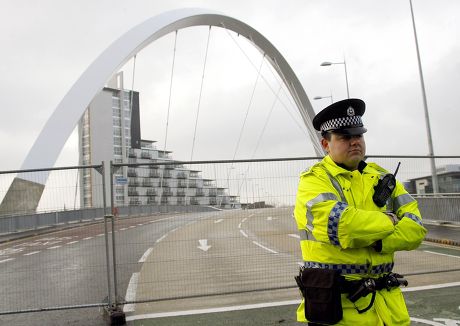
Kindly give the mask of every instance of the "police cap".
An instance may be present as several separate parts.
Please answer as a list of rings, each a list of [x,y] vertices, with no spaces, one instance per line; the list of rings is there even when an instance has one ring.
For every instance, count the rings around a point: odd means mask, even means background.
[[[333,103],[318,113],[313,120],[313,125],[316,130],[323,132],[331,132],[349,135],[359,135],[365,133],[367,130],[363,125],[361,118],[365,111],[365,103],[360,99],[356,99],[347,99]]]

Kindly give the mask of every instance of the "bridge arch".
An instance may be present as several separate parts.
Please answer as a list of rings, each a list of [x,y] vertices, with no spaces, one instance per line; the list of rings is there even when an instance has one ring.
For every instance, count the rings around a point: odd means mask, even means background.
[[[323,154],[320,146],[318,133],[312,133],[312,119],[315,113],[305,92],[294,72],[280,52],[261,34],[250,26],[238,20],[220,13],[202,9],[190,8],[170,11],[153,17],[134,27],[111,44],[84,72],[60,102],[42,130],[22,164],[21,169],[45,168],[53,167],[65,143],[92,99],[103,87],[111,77],[118,70],[137,53],[149,44],[163,36],[176,30],[194,26],[214,26],[229,29],[247,38],[260,51],[265,54],[267,59],[280,76],[288,89],[298,108],[309,133],[315,151],[318,156]]]

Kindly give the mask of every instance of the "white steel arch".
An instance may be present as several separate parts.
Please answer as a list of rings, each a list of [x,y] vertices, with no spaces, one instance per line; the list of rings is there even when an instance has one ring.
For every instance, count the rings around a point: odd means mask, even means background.
[[[294,72],[282,55],[264,36],[248,25],[236,19],[224,15],[220,13],[202,9],[190,8],[170,11],[151,18],[136,26],[123,35],[109,46],[85,71],[60,102],[42,130],[22,164],[21,169],[45,168],[53,167],[65,143],[87,107],[94,97],[111,77],[118,70],[137,53],[152,42],[165,35],[176,30],[194,26],[214,26],[229,29],[247,38],[263,53],[282,79],[293,97],[311,137],[315,151],[318,156],[322,155],[318,133],[312,133],[312,120],[315,113],[305,92]]]

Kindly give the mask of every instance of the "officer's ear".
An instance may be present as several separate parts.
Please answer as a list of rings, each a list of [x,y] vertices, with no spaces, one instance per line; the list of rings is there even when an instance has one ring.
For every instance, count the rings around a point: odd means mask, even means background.
[[[329,140],[323,137],[321,140],[321,144],[324,150],[328,153],[329,153]]]

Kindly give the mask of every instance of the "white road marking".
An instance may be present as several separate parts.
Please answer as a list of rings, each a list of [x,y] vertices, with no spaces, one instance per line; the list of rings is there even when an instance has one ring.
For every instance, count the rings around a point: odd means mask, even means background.
[[[31,252],[24,254],[24,256],[28,256],[36,254],[40,252],[41,251],[35,251]]]
[[[223,221],[223,219],[219,219],[214,221],[215,224],[219,223]]]
[[[235,306],[219,307],[216,308],[202,309],[181,311],[158,313],[135,315],[126,317],[127,321],[141,320],[145,319],[156,318],[169,317],[191,315],[211,313],[244,310],[265,308],[268,307],[274,307],[288,305],[296,305],[300,303],[300,300],[293,300],[289,301],[272,302],[255,304]],[[455,286],[459,286],[460,282],[454,282],[452,283],[447,283],[443,284],[433,285],[434,288],[450,287]],[[425,290],[427,286],[419,286],[421,287],[407,288],[403,288],[402,291],[412,291]],[[410,317],[412,321],[417,321],[417,318]]]
[[[240,230],[240,232],[244,237],[248,238],[248,235],[242,230]]]
[[[291,301],[275,302],[255,304],[235,306],[221,307],[216,308],[202,309],[182,311],[171,312],[146,314],[131,316],[127,316],[125,320],[130,321],[145,319],[154,318],[169,317],[189,315],[203,314],[210,313],[223,312],[243,310],[256,309],[270,307],[274,307],[286,305],[290,305],[299,304],[301,300],[293,300]]]
[[[295,238],[300,239],[300,235],[296,234],[288,234],[288,236]]]
[[[130,279],[125,298],[126,301],[134,301],[136,298],[136,293],[139,276],[139,273],[133,273]],[[124,313],[125,312],[130,312],[135,311],[135,304],[125,304],[123,308]]]
[[[83,240],[89,240],[94,238],[92,237],[87,237],[85,238],[81,239]]]
[[[68,242],[67,245],[78,243],[80,241],[70,241],[72,242]]]
[[[100,237],[105,235],[103,232],[102,234],[98,234],[97,237]]]
[[[119,229],[119,231],[123,231],[128,229],[126,228],[123,228]]]
[[[132,225],[128,227],[129,229],[137,227],[133,225]]]
[[[258,246],[263,249],[264,249],[272,253],[277,254],[279,253],[271,249],[266,247],[259,243],[255,241],[251,241],[254,242],[252,243]]]
[[[451,257],[455,258],[460,259],[460,256],[458,256],[447,254],[440,253],[426,250],[424,250],[424,252],[433,254],[440,255],[444,256]]]
[[[10,261],[15,260],[15,258],[7,258],[9,259],[0,260],[0,263],[4,263]]]
[[[244,218],[241,222],[242,223],[244,223],[247,219],[248,218]],[[253,216],[254,215],[250,215],[249,217]]]
[[[421,286],[415,287],[401,288],[402,292],[410,292],[422,290],[427,290],[444,288],[449,287],[460,286],[460,282],[454,282],[450,283],[436,284],[431,285]]]
[[[139,260],[138,262],[140,263],[144,263],[145,262],[147,258],[150,254],[153,249],[154,248],[148,248]]]
[[[242,225],[242,223],[239,223],[238,228],[241,229]]]
[[[140,226],[144,226],[143,225],[142,223],[140,223],[136,225]]]
[[[46,249],[50,250],[55,249],[62,247],[61,245],[57,245],[59,246],[54,246],[46,248]]]
[[[172,233],[178,230],[180,228],[176,228],[172,230],[167,233]]]
[[[156,243],[158,243],[165,239],[167,236],[167,234],[164,234],[163,236],[156,240]]]
[[[269,216],[265,219],[268,221],[272,221],[273,218],[270,216]]]
[[[199,242],[199,246],[196,247],[199,248],[199,249],[204,251],[204,252],[208,251],[211,247],[211,246],[207,244],[208,239],[202,239],[198,240]]]

